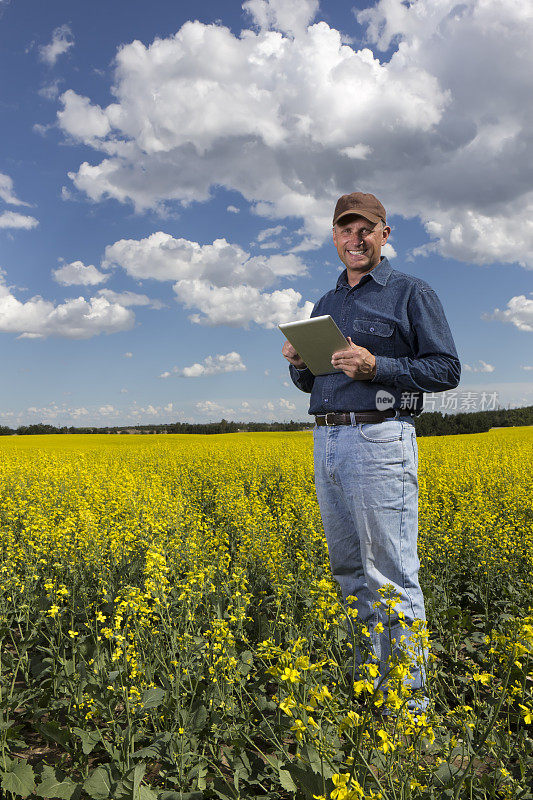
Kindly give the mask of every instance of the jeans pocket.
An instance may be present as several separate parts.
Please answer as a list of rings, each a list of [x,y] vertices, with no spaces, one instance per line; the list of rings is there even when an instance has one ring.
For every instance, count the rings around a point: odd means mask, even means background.
[[[369,442],[382,443],[388,443],[402,440],[403,426],[403,422],[392,419],[379,423],[364,423],[360,424],[359,428],[362,438]]]

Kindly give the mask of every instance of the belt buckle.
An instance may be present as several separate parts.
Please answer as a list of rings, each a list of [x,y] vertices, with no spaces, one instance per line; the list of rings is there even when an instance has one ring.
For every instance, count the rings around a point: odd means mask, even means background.
[[[325,420],[325,425],[328,426],[334,426],[335,424],[335,422],[334,421],[330,422],[332,423],[328,422],[328,417],[333,417],[335,416],[334,412],[329,412],[327,413],[326,413],[324,418]]]

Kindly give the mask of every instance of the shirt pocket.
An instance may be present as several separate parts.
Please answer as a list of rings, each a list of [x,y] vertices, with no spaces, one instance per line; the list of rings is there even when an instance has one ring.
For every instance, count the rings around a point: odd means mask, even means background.
[[[355,344],[367,348],[373,355],[394,356],[394,342],[395,324],[387,321],[379,320],[355,319],[353,322],[353,334],[352,339]]]

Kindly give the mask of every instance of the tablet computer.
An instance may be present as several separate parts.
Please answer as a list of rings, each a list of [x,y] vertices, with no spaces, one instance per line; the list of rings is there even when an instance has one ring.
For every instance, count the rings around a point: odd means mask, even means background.
[[[314,375],[319,375],[342,372],[342,370],[334,368],[331,363],[331,358],[334,352],[348,348],[349,344],[330,315],[323,315],[301,321],[279,324],[278,327],[288,340],[295,348],[308,367]]]

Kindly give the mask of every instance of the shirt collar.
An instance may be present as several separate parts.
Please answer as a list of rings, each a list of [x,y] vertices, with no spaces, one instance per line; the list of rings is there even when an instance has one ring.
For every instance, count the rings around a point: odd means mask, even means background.
[[[392,271],[392,268],[386,257],[382,256],[380,261],[367,275],[374,279],[378,283],[383,286],[385,286]],[[349,285],[347,278],[347,270],[345,269],[339,277],[336,286],[336,290],[346,287],[349,289],[354,288]],[[365,275],[361,280],[366,277]]]

